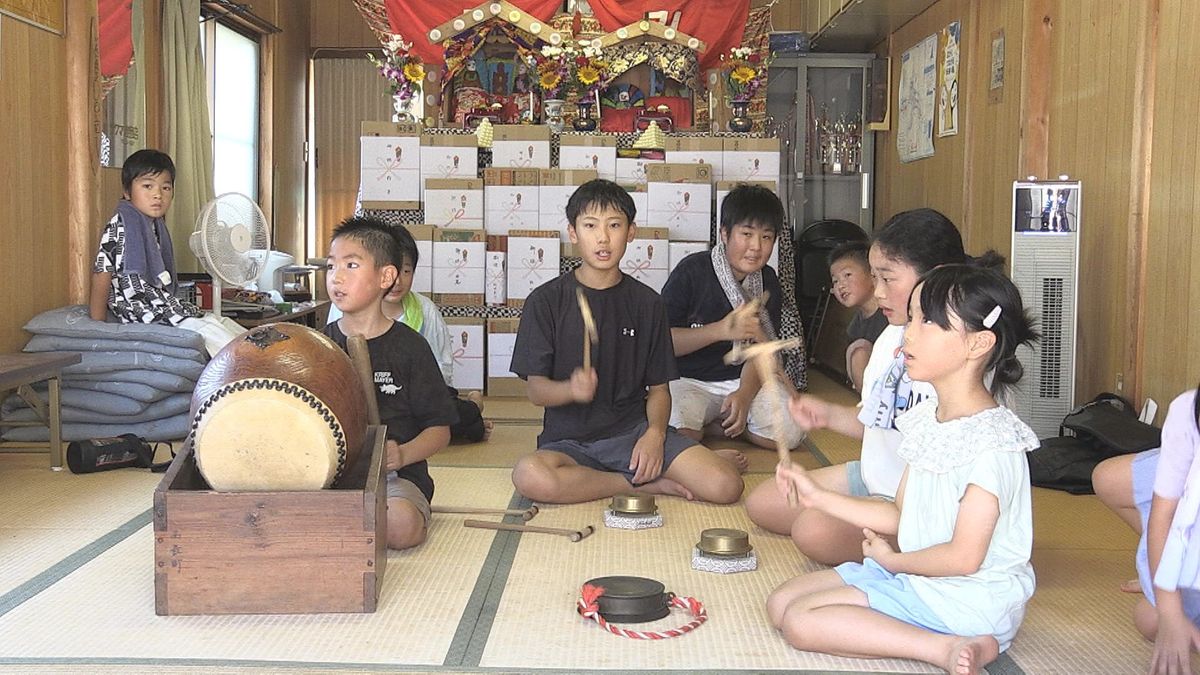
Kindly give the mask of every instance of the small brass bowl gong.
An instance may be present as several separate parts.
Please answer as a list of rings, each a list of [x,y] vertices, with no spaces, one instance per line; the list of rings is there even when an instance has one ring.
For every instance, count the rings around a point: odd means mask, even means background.
[[[649,516],[657,513],[654,495],[638,494],[618,494],[613,497],[609,507],[615,514],[627,516]]]
[[[750,545],[748,534],[743,530],[720,528],[702,530],[700,541],[695,546],[702,554],[714,556],[739,556],[748,554],[754,548]]]

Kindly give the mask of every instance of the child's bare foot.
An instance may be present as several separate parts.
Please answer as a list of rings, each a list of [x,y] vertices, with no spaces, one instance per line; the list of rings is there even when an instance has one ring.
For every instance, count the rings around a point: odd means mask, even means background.
[[[979,675],[985,665],[996,659],[999,653],[998,643],[993,636],[976,636],[963,639],[955,643],[947,656],[945,665],[947,672],[953,675]]]
[[[748,468],[748,458],[740,450],[729,448],[715,449],[714,451],[717,455],[730,462],[738,472],[740,474],[744,474]]]
[[[476,404],[482,414],[484,407],[484,399],[482,393],[478,391],[469,391],[465,396],[466,399]]]
[[[681,484],[669,478],[663,476],[655,480],[635,487],[635,490],[645,492],[651,494],[657,494],[683,497],[690,501],[694,499],[693,493]]]
[[[1135,578],[1124,582],[1119,587],[1120,591],[1126,593],[1142,593],[1142,589],[1139,580]]]
[[[485,419],[483,422],[484,432],[481,441],[487,441],[490,437],[490,435],[494,427],[494,422],[490,420]]]

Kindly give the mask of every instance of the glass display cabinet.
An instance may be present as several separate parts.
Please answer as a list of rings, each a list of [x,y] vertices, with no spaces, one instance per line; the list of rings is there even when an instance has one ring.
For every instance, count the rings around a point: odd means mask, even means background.
[[[847,239],[864,238],[873,230],[873,132],[866,130],[873,55],[846,54],[805,54],[776,58],[770,68],[767,92],[767,111],[782,142],[781,191],[795,244],[796,306],[803,324],[810,360],[839,377],[845,377],[845,328],[852,315],[829,296],[830,279],[827,258],[830,250]]]
[[[767,106],[781,137],[787,139],[786,185],[781,186],[788,198],[794,228],[797,235],[809,224],[822,220],[839,219],[855,223],[870,233],[872,227],[873,132],[865,130],[872,55],[806,54],[776,58],[770,67],[768,84]]]

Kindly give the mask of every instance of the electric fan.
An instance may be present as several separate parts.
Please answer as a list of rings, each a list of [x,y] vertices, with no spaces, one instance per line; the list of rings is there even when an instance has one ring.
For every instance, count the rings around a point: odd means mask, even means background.
[[[205,205],[197,219],[195,229],[189,239],[189,246],[213,279],[213,311],[216,316],[221,316],[221,284],[241,288],[258,278],[262,256],[257,253],[270,248],[270,228],[263,213],[252,199],[242,193],[230,192],[219,195]]]

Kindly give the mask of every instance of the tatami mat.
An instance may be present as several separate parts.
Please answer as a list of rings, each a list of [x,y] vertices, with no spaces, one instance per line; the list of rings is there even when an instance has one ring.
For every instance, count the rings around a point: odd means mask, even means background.
[[[148,511],[159,476],[136,468],[81,476],[48,470],[46,454],[0,455],[0,671],[26,673],[239,673],[248,671],[337,673],[388,672],[538,672],[544,675],[581,671],[705,672],[758,670],[930,672],[919,664],[834,658],[791,650],[767,623],[763,608],[766,595],[781,581],[810,567],[786,539],[750,526],[742,504],[722,507],[661,499],[666,528],[639,532],[608,530],[602,527],[603,502],[545,508],[530,525],[576,527],[593,523],[600,531],[578,543],[547,535],[517,535],[462,528],[463,516],[436,514],[428,542],[414,551],[390,554],[379,611],[372,615],[158,617],[154,615],[151,530]],[[1014,646],[993,673],[1145,673],[1151,648],[1132,627],[1130,611],[1138,596],[1118,592],[1118,584],[1133,576],[1134,535],[1094,497],[1034,490],[1036,592]],[[515,459],[535,448],[542,410],[521,399],[488,399],[484,414],[498,423],[487,443],[452,446],[432,459],[438,485],[435,505],[506,507],[514,495],[509,472]],[[698,597],[708,606],[711,620],[692,635],[649,644],[614,636],[579,618],[573,607],[583,581],[606,574],[631,574],[660,579],[669,590]],[[757,572],[726,576],[691,571],[690,550],[703,528],[719,526],[747,529],[760,559]],[[792,459],[806,467],[858,458],[859,442],[818,431],[811,436],[818,454],[798,450]],[[751,458],[746,490],[771,477],[776,453],[720,441],[712,445],[739,447]],[[831,401],[852,405],[857,396],[820,373],[810,373],[810,391]],[[643,628],[664,630],[688,620],[679,612]]]
[[[1037,575],[1037,590],[1028,607],[1025,621],[1009,655],[1028,673],[1071,674],[1145,673],[1148,669],[1152,648],[1135,629],[1132,622],[1132,609],[1139,595],[1120,592],[1118,585],[1133,575],[1132,552],[1100,550],[1049,550],[1037,548],[1032,561]]]
[[[544,508],[533,522],[543,526],[577,528],[590,524],[597,527],[597,533],[575,544],[560,536],[523,534],[480,666],[519,671],[534,668],[637,670],[669,669],[714,671],[756,669],[783,669],[820,672],[847,670],[903,672],[936,672],[919,664],[900,661],[860,661],[795,651],[767,623],[763,602],[769,592],[782,581],[813,566],[799,556],[787,538],[765,534],[750,524],[741,505],[717,506],[664,497],[658,501],[665,527],[638,531],[608,529],[603,526],[603,502]],[[580,618],[573,607],[581,585],[589,579],[608,575],[633,575],[657,579],[676,594],[694,596],[706,605],[710,619],[690,635],[661,641],[637,641],[615,636]],[[723,576],[690,569],[691,550],[703,528],[730,527],[751,531],[751,542],[759,558],[759,570]],[[691,621],[687,614],[677,611],[663,620],[637,626],[638,630],[665,630]],[[747,481],[752,485],[768,477],[756,474]]]
[[[541,422],[515,421],[497,421],[488,440],[479,443],[463,444],[452,444],[429,459],[432,466],[500,467],[512,468],[519,457],[534,451],[536,447],[536,438],[541,429]]]
[[[486,397],[483,414],[486,418],[504,421],[525,421],[541,423],[543,408],[533,405],[526,397]]]
[[[0,512],[3,516],[3,524],[0,528],[0,596],[29,581],[43,570],[145,511],[151,505],[151,495],[161,476],[137,469],[78,475],[65,471],[50,471],[46,454],[7,454],[0,455]]]
[[[382,664],[441,665],[496,533],[461,527],[462,517],[436,513],[427,543],[413,551],[390,553],[378,610],[373,614],[159,617],[154,614],[152,526],[147,526],[48,589],[0,618],[0,658],[120,658]],[[505,508],[511,499],[512,489],[507,470],[493,469],[434,468],[439,503]],[[286,587],[288,579],[266,580]]]

